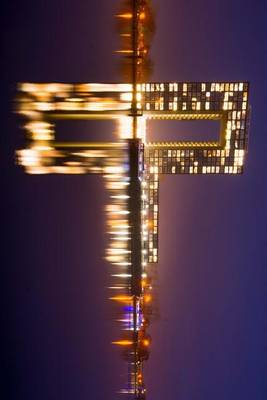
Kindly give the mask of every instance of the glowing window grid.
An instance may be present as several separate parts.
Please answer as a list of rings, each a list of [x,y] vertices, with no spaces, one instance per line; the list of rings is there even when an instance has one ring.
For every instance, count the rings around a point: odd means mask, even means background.
[[[249,119],[248,92],[248,82],[175,82],[173,83],[153,83],[139,84],[137,88],[137,105],[140,112],[139,123],[139,135],[144,145],[143,205],[145,214],[144,221],[145,228],[143,250],[145,255],[144,260],[148,262],[157,262],[158,258],[159,176],[163,174],[239,174],[243,172],[244,159],[247,148]],[[132,86],[128,84],[37,84],[25,83],[20,86],[20,95],[18,105],[18,112],[28,119],[25,128],[30,141],[27,149],[18,151],[18,161],[30,173],[99,173],[104,174],[112,172],[112,166],[106,167],[105,159],[114,160],[113,172],[118,173],[118,161],[127,158],[127,144],[123,139],[131,138],[131,118],[128,117],[132,99]],[[221,124],[219,141],[211,141],[146,142],[146,121],[150,119],[203,120],[219,120]],[[59,119],[115,119],[118,123],[118,142],[112,143],[63,142],[59,144],[55,139],[55,122]]]

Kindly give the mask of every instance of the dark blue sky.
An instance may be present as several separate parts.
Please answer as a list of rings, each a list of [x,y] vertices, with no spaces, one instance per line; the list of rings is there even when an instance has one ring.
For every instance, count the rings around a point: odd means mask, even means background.
[[[157,400],[265,400],[267,396],[266,363],[267,213],[266,163],[267,133],[266,107],[267,79],[267,11],[264,1],[196,1],[154,0],[157,16],[157,33],[153,43],[154,80],[223,80],[247,80],[251,82],[250,101],[252,108],[249,150],[244,176],[171,176],[162,178],[160,197],[160,244],[159,287],[161,319],[152,326],[153,350],[147,369],[147,381],[150,399]],[[102,260],[105,246],[105,220],[103,212],[106,196],[101,178],[94,176],[28,176],[14,164],[14,150],[23,146],[23,134],[19,127],[21,121],[12,112],[12,102],[16,93],[16,83],[20,81],[76,81],[109,82],[118,80],[116,58],[111,54],[116,48],[113,16],[117,3],[103,0],[93,1],[53,0],[39,1],[28,0],[2,3],[1,17],[1,113],[2,129],[0,154],[2,186],[2,291],[2,374],[1,396],[7,400],[116,399],[115,391],[123,380],[124,366],[117,351],[109,345],[117,333],[106,291],[110,266]]]

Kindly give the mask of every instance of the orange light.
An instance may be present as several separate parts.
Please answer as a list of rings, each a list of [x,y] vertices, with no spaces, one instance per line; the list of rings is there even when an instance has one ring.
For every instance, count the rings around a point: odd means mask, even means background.
[[[146,16],[145,12],[141,12],[139,18],[141,19],[139,20],[144,20]]]
[[[131,54],[134,52],[131,50],[117,50],[116,53],[125,54]]]
[[[116,17],[121,18],[127,19],[131,19],[132,17],[132,13],[122,13],[124,14],[120,14],[116,15]]]
[[[151,302],[152,298],[153,297],[149,294],[147,295],[145,295],[144,298],[145,303],[147,303]]]
[[[148,339],[144,339],[143,342],[142,342],[144,346],[148,347],[150,343]]]
[[[153,220],[149,220],[148,222],[148,226],[149,228],[153,228],[154,225]]]
[[[133,344],[133,341],[127,340],[123,340],[119,341],[115,341],[111,343],[117,345],[122,346],[129,346]]]
[[[132,297],[127,295],[120,295],[112,297],[111,297],[108,299],[120,302],[129,303],[133,302],[132,301]]]

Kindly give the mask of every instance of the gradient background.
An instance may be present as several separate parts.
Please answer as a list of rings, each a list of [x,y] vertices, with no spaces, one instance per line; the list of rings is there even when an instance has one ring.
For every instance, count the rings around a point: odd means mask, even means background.
[[[118,1],[55,0],[2,1],[0,17],[1,35],[1,132],[0,163],[2,215],[1,228],[1,259],[2,337],[0,397],[6,400],[56,400],[115,399],[126,369],[110,342],[119,335],[111,318],[113,313],[106,289],[110,267],[102,258],[106,243],[103,207],[107,199],[102,180],[96,176],[30,176],[14,165],[14,151],[24,145],[23,131],[18,128],[21,122],[12,112],[12,102],[16,93],[16,83],[21,81],[110,82],[119,80],[116,58],[112,55],[117,46],[113,16]],[[217,1],[154,0],[157,16],[157,32],[153,47],[155,65],[154,80],[212,80],[216,81],[247,80],[251,83],[250,101],[252,110],[249,151],[244,176],[171,176],[162,178],[160,198],[160,244],[159,287],[161,319],[152,325],[153,351],[145,371],[150,400],[265,400],[267,396],[266,325],[267,195],[266,180],[267,120],[266,115],[267,93],[267,10],[265,1]]]

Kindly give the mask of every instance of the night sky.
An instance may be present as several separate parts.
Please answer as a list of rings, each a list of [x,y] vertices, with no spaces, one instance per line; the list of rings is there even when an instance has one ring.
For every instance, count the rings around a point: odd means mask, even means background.
[[[0,398],[7,400],[111,400],[119,398],[115,393],[124,380],[125,366],[110,343],[120,335],[112,319],[114,311],[107,298],[110,267],[103,259],[106,244],[104,207],[107,197],[101,176],[28,176],[14,162],[15,150],[24,146],[22,122],[12,111],[17,82],[29,81],[38,82],[115,82],[119,80],[117,59],[112,53],[118,46],[113,17],[118,1],[67,0],[23,1],[2,1],[0,16],[1,42],[1,133],[0,164],[2,212],[1,235],[1,335],[1,373]],[[146,381],[150,400],[267,400],[266,296],[267,282],[267,189],[266,185],[267,115],[267,9],[265,1],[228,0],[218,1],[154,0],[157,17],[157,31],[153,44],[152,56],[155,64],[153,80],[166,81],[250,81],[251,120],[249,149],[244,176],[164,176],[160,183],[160,237],[159,288],[160,318],[150,329],[153,339],[151,357],[146,367]],[[97,136],[97,123],[81,128]],[[114,126],[104,125],[108,133],[114,131]]]

